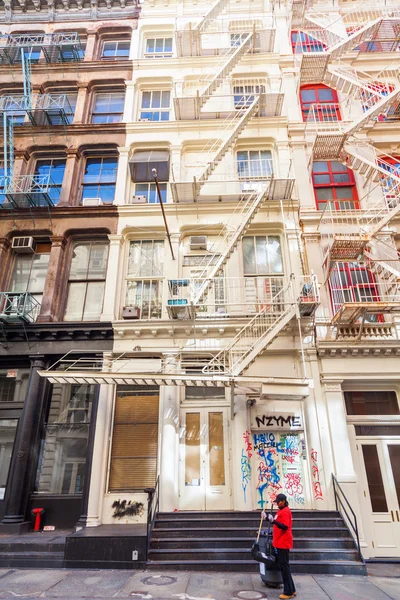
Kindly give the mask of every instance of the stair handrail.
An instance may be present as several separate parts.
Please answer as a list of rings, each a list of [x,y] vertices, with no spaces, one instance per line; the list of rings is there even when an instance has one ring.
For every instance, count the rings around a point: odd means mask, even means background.
[[[356,515],[341,487],[337,480],[336,476],[332,472],[332,478],[335,501],[336,510],[340,513],[343,519],[351,528],[350,533],[357,548],[360,560],[364,563],[364,559],[362,555],[360,544],[358,524]],[[346,504],[350,511],[353,518],[353,522],[346,509]],[[343,513],[347,516],[347,522],[345,518],[344,519]]]
[[[159,511],[159,476],[157,476],[156,484],[154,488],[148,488],[144,491],[148,493],[149,497],[148,509],[147,518],[147,535],[146,560],[148,560],[148,555],[149,551],[152,532],[154,528],[156,517]]]

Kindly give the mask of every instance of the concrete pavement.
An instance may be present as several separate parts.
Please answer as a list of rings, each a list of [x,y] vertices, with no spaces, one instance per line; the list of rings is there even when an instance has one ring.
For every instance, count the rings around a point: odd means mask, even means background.
[[[277,600],[281,591],[267,589],[262,583],[258,575],[250,574],[226,573],[129,571],[123,570],[46,570],[0,569],[0,598],[31,600],[41,598],[64,600],[87,599],[85,600],[120,598],[143,600]],[[369,565],[369,577],[350,576],[308,575],[295,575],[295,581],[299,599],[342,600],[400,600],[400,565]]]

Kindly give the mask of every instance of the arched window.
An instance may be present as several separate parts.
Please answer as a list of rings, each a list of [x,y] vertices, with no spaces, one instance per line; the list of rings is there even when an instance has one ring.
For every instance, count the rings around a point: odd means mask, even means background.
[[[324,210],[328,202],[333,210],[350,210],[359,208],[358,195],[353,172],[341,163],[336,161],[314,161],[312,171],[312,177],[317,209]]]
[[[324,52],[326,49],[326,45],[320,41],[316,39],[304,32],[292,30],[291,35],[291,39],[292,49],[293,53],[305,53]]]
[[[336,91],[324,85],[320,84],[321,85],[312,85],[302,86],[300,90],[300,98],[303,121],[306,122],[310,112],[310,108],[313,112],[313,120],[322,121],[340,121],[341,119],[340,108]],[[315,108],[311,109],[312,105]]]

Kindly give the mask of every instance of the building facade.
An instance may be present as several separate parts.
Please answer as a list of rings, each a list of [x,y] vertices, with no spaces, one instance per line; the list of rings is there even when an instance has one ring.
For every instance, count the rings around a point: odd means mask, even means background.
[[[71,350],[85,353],[88,346],[100,353],[113,347],[113,327],[102,309],[110,240],[117,231],[117,212],[114,201],[119,147],[125,144],[126,129],[123,120],[125,81],[132,78],[132,63],[129,59],[131,35],[137,21],[138,7],[129,1],[120,3],[84,2],[5,2],[1,11],[0,109],[3,126],[2,160],[0,174],[0,309],[1,483],[1,529],[5,532],[23,532],[31,526],[33,508],[44,508],[47,524],[69,528],[86,520],[90,467],[98,394],[95,386],[52,386],[38,376],[38,372],[49,367]]]
[[[102,309],[92,316],[92,331],[111,331],[107,347],[87,341],[81,346],[70,338],[59,363],[37,369],[54,392],[45,427],[51,430],[52,415],[74,391],[96,397],[96,411],[91,416],[92,446],[84,525],[145,523],[151,498],[158,498],[160,511],[258,510],[269,506],[278,491],[287,494],[293,509],[334,510],[334,475],[358,518],[363,556],[367,557],[399,556],[400,548],[397,532],[400,510],[398,497],[400,434],[399,391],[400,234],[399,229],[399,58],[400,14],[387,2],[360,9],[350,3],[276,2],[259,0],[237,3],[222,0],[208,4],[169,1],[143,3],[137,28],[131,24],[129,64],[117,61],[122,73],[109,75],[112,90],[91,104],[92,121],[111,134],[108,158],[118,155],[113,205],[102,191],[103,170],[87,198],[101,198],[94,217],[115,219],[101,230],[107,237],[108,250]],[[43,449],[38,491],[51,489],[56,440],[48,436]],[[75,175],[55,211],[81,211],[94,222],[74,191],[79,179]],[[63,301],[54,299],[53,314],[43,301],[36,327],[60,320]],[[78,459],[69,466],[74,482],[58,490],[62,500],[72,492],[82,468]],[[116,101],[108,97],[124,86],[123,124],[115,125]],[[71,305],[70,319],[76,328],[78,311],[85,316],[87,291]],[[81,258],[77,255],[76,275],[66,275],[70,286],[81,277]],[[94,288],[87,310],[100,303],[100,293]],[[126,32],[122,27],[120,37],[112,40],[118,53]],[[105,65],[87,62],[91,77]],[[90,162],[82,186],[92,184]],[[106,109],[110,121],[97,121]],[[105,137],[96,138],[101,152]],[[53,286],[64,300],[63,287]]]

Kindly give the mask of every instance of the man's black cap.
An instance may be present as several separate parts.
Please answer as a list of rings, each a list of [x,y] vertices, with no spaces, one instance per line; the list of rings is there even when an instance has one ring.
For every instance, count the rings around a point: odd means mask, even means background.
[[[281,501],[287,501],[287,498],[285,494],[280,493],[280,494],[277,495],[273,503],[279,504],[278,503]]]

